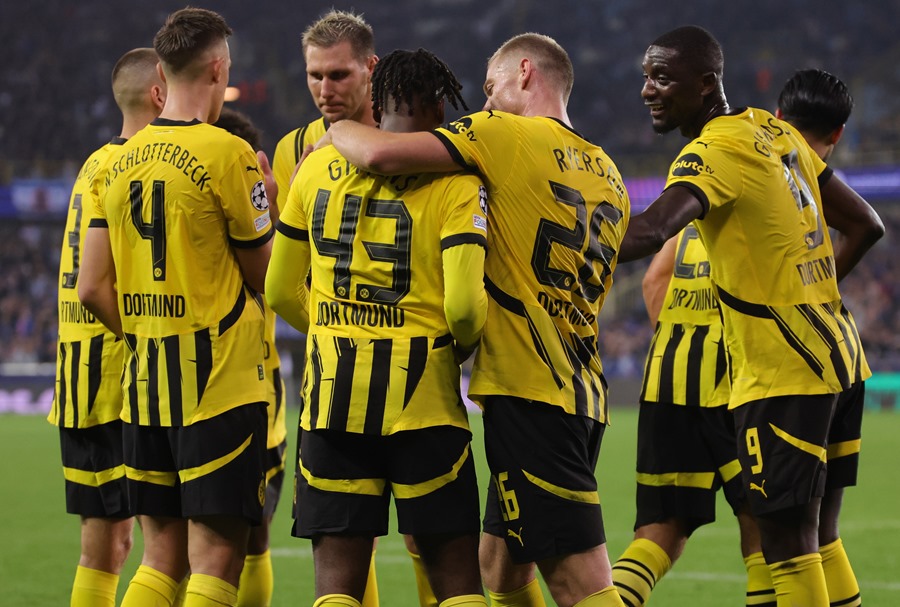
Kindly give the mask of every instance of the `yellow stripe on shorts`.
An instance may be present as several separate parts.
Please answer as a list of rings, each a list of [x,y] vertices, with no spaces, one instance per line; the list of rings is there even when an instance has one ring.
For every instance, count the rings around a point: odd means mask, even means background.
[[[98,487],[104,484],[124,477],[126,473],[125,465],[119,465],[112,468],[96,472],[64,467],[64,478],[68,481],[79,484],[94,487]]]

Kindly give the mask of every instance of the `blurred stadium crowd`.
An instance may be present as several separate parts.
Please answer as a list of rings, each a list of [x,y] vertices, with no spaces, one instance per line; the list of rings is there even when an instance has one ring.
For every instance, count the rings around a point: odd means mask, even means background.
[[[680,24],[695,23],[714,31],[729,58],[724,71],[731,104],[773,108],[782,83],[798,68],[818,67],[832,72],[847,82],[856,102],[846,133],[831,162],[835,167],[900,165],[900,42],[896,35],[900,2],[825,3],[812,0],[654,3],[644,0],[571,1],[499,0],[489,3],[472,0],[359,0],[355,2],[270,0],[264,3],[213,0],[200,4],[221,12],[234,27],[231,79],[242,95],[232,106],[248,114],[264,132],[264,148],[271,154],[280,135],[318,115],[307,91],[299,37],[306,25],[332,6],[360,11],[375,28],[377,52],[382,55],[396,48],[427,47],[446,60],[462,80],[470,109],[479,109],[483,101],[481,86],[487,56],[507,37],[527,30],[554,36],[572,55],[577,80],[568,111],[577,129],[610,152],[625,177],[662,175],[683,141],[676,133],[662,139],[652,133],[639,93],[642,82],[640,60],[648,44],[660,33]],[[119,131],[119,119],[110,92],[109,75],[116,58],[134,46],[151,46],[153,35],[167,13],[186,4],[169,0],[145,3],[45,0],[40,3],[4,2],[0,12],[0,45],[5,60],[0,68],[0,188],[18,179],[72,179],[87,155]],[[57,269],[64,217],[36,220],[3,218],[0,233],[0,362],[54,362],[55,354]],[[889,232],[841,288],[859,325],[873,369],[900,371],[900,310],[891,304],[898,294],[900,199],[878,205]],[[608,373],[615,377],[638,377],[651,333],[640,295],[640,282],[646,263],[620,266],[613,292],[603,316],[603,356]]]

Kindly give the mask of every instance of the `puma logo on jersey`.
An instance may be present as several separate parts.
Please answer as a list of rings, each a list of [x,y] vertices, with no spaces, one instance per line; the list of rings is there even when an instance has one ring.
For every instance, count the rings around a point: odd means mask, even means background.
[[[245,168],[247,172],[251,172],[252,171],[257,172],[257,174],[260,174],[260,172],[258,168],[253,166],[249,166],[249,165],[245,167]]]
[[[752,481],[749,485],[749,489],[758,491],[762,494],[764,498],[768,497],[765,491],[764,487],[766,480],[764,479],[761,484],[762,485],[758,485]]]
[[[523,527],[520,527],[518,533],[509,528],[507,531],[507,535],[514,538],[518,540],[520,544],[520,546],[524,547],[524,543],[521,535]]]

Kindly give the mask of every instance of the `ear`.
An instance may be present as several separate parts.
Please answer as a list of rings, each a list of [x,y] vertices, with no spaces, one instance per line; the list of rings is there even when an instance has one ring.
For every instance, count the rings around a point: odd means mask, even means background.
[[[366,66],[370,76],[371,77],[375,66],[379,60],[379,57],[376,55],[372,55],[367,58],[366,62]]]
[[[776,108],[775,111],[775,117],[779,119],[784,120],[784,116],[780,108]]]
[[[438,104],[436,110],[436,119],[439,124],[444,124],[445,120],[445,103],[444,99],[441,99]]]
[[[535,65],[527,58],[523,58],[520,62],[518,68],[518,79],[521,89],[526,89],[535,71]]]
[[[152,85],[150,92],[151,99],[153,103],[158,109],[162,109],[165,105],[166,95],[164,92],[162,87],[158,85]]]
[[[833,131],[829,137],[828,141],[830,145],[836,145],[841,138],[845,128],[845,125],[841,125],[841,126]]]
[[[223,69],[226,59],[222,57],[217,57],[212,61],[211,68],[211,77],[213,83],[219,83],[222,79],[224,70]]]
[[[701,95],[706,96],[716,91],[719,87],[720,82],[718,75],[714,72],[708,72],[702,75],[701,80],[702,84],[701,89]]]

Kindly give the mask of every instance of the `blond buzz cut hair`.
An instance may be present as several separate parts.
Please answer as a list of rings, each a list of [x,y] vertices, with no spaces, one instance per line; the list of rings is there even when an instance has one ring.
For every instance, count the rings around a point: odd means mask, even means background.
[[[489,64],[501,57],[517,56],[517,58],[527,58],[534,63],[540,72],[553,81],[562,89],[564,101],[568,101],[574,82],[574,70],[570,57],[563,47],[552,38],[546,35],[530,32],[517,35],[504,42],[489,60]]]
[[[328,48],[345,41],[350,43],[355,57],[359,60],[364,62],[371,56],[375,54],[373,29],[363,18],[361,14],[338,10],[332,10],[321,17],[307,28],[302,35],[302,48],[304,56],[309,45],[321,48]]]

